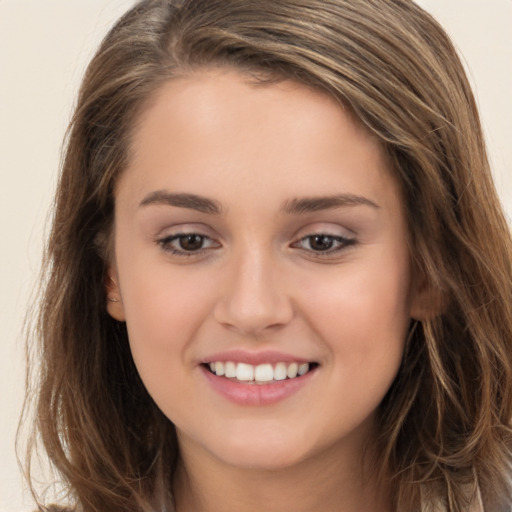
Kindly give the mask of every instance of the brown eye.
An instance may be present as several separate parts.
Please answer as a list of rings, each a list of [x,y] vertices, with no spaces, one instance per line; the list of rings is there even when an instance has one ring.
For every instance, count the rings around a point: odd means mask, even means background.
[[[207,236],[195,233],[179,233],[155,240],[156,242],[164,251],[177,256],[197,256],[203,253],[204,251],[216,249],[221,246],[218,242]]]
[[[186,251],[195,251],[199,250],[203,248],[204,240],[205,237],[200,235],[194,234],[183,235],[179,236],[178,240],[180,248]]]
[[[319,234],[321,235],[314,235],[309,237],[309,244],[311,249],[315,251],[326,251],[330,250],[334,246],[335,240],[332,236],[325,235]]]
[[[326,233],[318,233],[306,236],[302,238],[297,242],[291,245],[292,246],[306,251],[312,254],[326,257],[335,254],[356,244],[356,239],[348,238],[341,236],[325,234]]]

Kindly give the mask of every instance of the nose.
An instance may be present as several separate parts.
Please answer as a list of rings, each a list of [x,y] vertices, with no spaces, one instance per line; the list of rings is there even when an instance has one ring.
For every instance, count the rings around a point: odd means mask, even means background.
[[[242,253],[227,264],[227,278],[224,283],[214,310],[214,314],[216,321],[228,328],[246,336],[257,336],[284,326],[290,322],[294,315],[291,298],[287,295],[285,281],[283,273],[272,256],[259,249],[251,249]]]

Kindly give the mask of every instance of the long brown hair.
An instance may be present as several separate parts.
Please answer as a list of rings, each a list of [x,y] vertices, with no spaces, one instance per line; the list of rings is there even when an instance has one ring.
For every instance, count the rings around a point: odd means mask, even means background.
[[[439,297],[439,313],[418,325],[408,342],[400,371],[379,409],[378,472],[391,476],[389,484],[397,512],[419,510],[421,499],[444,503],[450,512],[465,510],[478,486],[488,509],[512,501],[511,483],[512,345],[512,255],[510,234],[493,185],[475,101],[459,59],[447,35],[431,17],[410,0],[144,0],[131,9],[107,35],[85,75],[70,129],[55,204],[52,233],[48,243],[40,316],[30,342],[38,379],[31,383],[37,419],[29,449],[33,449],[39,437],[73,502],[86,512],[172,510],[171,480],[178,454],[174,427],[149,398],[131,359],[125,326],[109,317],[105,309],[105,271],[112,225],[115,181],[126,166],[131,134],[140,112],[164,82],[197,67],[214,65],[234,67],[263,81],[282,76],[313,86],[335,97],[380,139],[403,191],[415,275]]]

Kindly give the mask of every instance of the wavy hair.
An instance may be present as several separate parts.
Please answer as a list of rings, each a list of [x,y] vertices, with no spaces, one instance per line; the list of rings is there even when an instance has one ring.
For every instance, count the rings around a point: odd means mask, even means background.
[[[37,415],[28,453],[41,442],[73,503],[83,512],[172,510],[171,480],[178,452],[174,427],[152,401],[137,373],[130,354],[125,326],[106,314],[105,277],[113,217],[114,185],[127,163],[130,138],[140,113],[164,82],[202,66],[230,66],[263,81],[286,77],[316,88],[338,99],[380,140],[403,192],[414,270],[439,298],[442,312],[418,325],[408,342],[399,373],[379,409],[378,473],[388,475],[395,511],[419,511],[421,499],[444,503],[448,512],[464,511],[479,487],[487,511],[511,501],[512,325],[512,254],[510,233],[493,185],[475,101],[457,53],[441,26],[410,0],[142,0],[120,19],[104,40],[86,72],[70,127],[53,213],[53,226],[46,254],[40,313],[29,342],[34,376],[29,391]]]

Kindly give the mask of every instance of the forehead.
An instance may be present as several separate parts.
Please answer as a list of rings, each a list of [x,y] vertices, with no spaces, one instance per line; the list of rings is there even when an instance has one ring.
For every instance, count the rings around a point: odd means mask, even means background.
[[[130,181],[131,188],[149,191],[167,187],[181,192],[193,185],[195,193],[209,195],[216,190],[221,200],[224,192],[247,191],[262,199],[269,193],[262,184],[295,195],[304,195],[309,188],[310,193],[326,195],[332,192],[332,176],[336,174],[339,188],[354,188],[356,182],[348,175],[361,175],[360,184],[365,181],[368,188],[381,188],[381,181],[390,179],[387,163],[379,141],[355,117],[350,111],[329,95],[291,80],[261,83],[246,75],[225,69],[208,69],[168,81],[153,97],[141,114],[133,134],[128,168],[119,183]],[[357,195],[363,191],[349,190]]]

